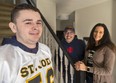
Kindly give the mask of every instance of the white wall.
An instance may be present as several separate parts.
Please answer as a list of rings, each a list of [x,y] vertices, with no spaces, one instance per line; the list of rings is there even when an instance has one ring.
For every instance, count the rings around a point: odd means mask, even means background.
[[[56,30],[56,5],[55,0],[37,0],[36,4],[37,2],[37,6],[47,21],[55,32]]]
[[[112,33],[112,38],[116,46],[116,36],[115,38],[116,34],[116,0],[113,0],[113,4],[112,15],[113,20],[112,23],[113,28],[112,26],[112,31],[113,35]],[[115,60],[115,65],[114,72],[113,73],[115,82],[113,83],[116,83],[116,69],[115,71],[116,67],[116,62]],[[116,59],[116,58],[115,57],[115,59]]]
[[[57,26],[57,30],[59,31],[63,31],[65,28],[65,27],[69,26],[73,26],[74,27],[75,16],[75,12],[72,12],[68,17],[68,19],[64,19],[60,20],[62,19],[57,19],[57,24],[56,22]]]
[[[77,10],[76,9],[75,16],[75,20],[76,34],[77,34],[79,38],[88,37],[90,33],[91,30],[95,24],[101,22],[106,24],[109,29],[110,33],[111,32],[112,22],[112,1],[108,1],[103,3],[102,3],[89,7]]]
[[[99,4],[98,4],[94,6],[89,7],[82,9],[76,10],[75,15],[75,20],[76,34],[77,34],[79,38],[88,37],[90,33],[91,30],[95,24],[101,22],[106,24],[110,32],[111,36],[112,39],[115,44],[116,44],[116,36],[115,38],[116,32],[116,0],[109,0],[109,1]],[[116,71],[115,72],[116,67],[116,63],[115,61],[115,66],[113,74],[114,78],[115,78],[116,78]],[[115,81],[114,83],[116,83],[116,80],[116,79],[114,79]]]
[[[112,30],[112,35],[113,33],[112,38],[113,40],[116,45],[116,0],[113,0],[113,4],[112,15],[113,20],[112,23],[112,27],[113,25]]]

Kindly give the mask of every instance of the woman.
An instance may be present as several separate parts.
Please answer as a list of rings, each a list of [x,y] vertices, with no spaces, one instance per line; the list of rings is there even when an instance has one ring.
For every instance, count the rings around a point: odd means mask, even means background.
[[[76,70],[87,71],[86,78],[86,82],[89,83],[113,83],[112,74],[114,66],[115,60],[115,46],[112,42],[110,38],[110,35],[108,30],[105,24],[99,23],[95,25],[92,30],[90,34],[89,40],[87,46],[85,54],[85,57],[84,62],[80,61],[75,64],[75,66]]]

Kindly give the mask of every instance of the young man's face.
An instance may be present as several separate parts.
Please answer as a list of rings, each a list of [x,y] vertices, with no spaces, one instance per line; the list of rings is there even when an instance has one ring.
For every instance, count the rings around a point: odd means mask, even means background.
[[[67,43],[73,42],[71,41],[73,40],[75,36],[75,32],[71,30],[68,30],[65,32],[64,33],[65,40],[67,41]]]
[[[39,13],[32,10],[24,10],[20,11],[18,16],[16,18],[16,23],[14,24],[13,22],[10,26],[10,22],[9,25],[14,33],[16,33],[17,40],[25,45],[30,48],[34,48],[36,45],[36,44],[41,36],[42,32],[42,21]]]

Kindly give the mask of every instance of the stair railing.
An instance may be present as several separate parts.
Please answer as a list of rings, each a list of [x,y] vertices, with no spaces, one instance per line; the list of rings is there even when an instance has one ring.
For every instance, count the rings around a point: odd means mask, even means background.
[[[75,70],[74,65],[74,63],[69,55],[62,45],[59,39],[56,35],[53,30],[44,17],[40,11],[39,12],[43,21],[45,25],[43,26],[47,27],[47,29],[43,28],[46,29],[43,31],[47,31],[42,35],[47,35],[45,37],[49,38],[48,37],[48,35],[53,37],[54,39],[54,40],[52,39],[46,40],[43,39],[42,41],[46,42],[46,45],[48,41],[50,43],[53,45],[54,44],[55,46],[55,43],[51,43],[51,41],[52,40],[53,42],[55,39],[56,44],[57,42],[58,47],[55,48],[51,46],[49,46],[51,44],[48,44],[49,47],[53,48],[51,49],[52,52],[53,54],[54,52],[54,50],[52,50],[53,49],[58,49],[56,48],[60,47],[60,49],[64,52],[60,52],[63,53],[59,55],[61,56],[65,56],[67,58],[71,65],[71,78],[72,82],[70,83],[73,83],[73,75]],[[84,79],[85,80],[84,76],[85,74],[85,72],[81,71],[77,73],[81,74],[79,76],[79,81],[78,79],[79,82],[77,83],[85,83]],[[63,76],[61,75],[57,82],[54,83],[59,83],[60,80],[60,83],[64,83],[63,78]],[[36,5],[32,3],[34,3],[33,0],[25,0],[29,3],[28,4],[34,5],[32,6],[36,6]],[[57,53],[56,52],[56,57],[59,57],[57,55],[59,54]],[[65,64],[66,69],[65,67],[66,71],[67,71],[67,67]],[[58,66],[57,62],[55,66]],[[57,69],[56,74],[57,75],[58,71]],[[60,65],[62,62],[63,61],[60,61]],[[63,71],[60,72],[62,75]],[[49,35],[49,31],[50,33],[52,35]],[[63,68],[61,67],[60,67],[61,69]],[[64,78],[67,79],[67,78],[68,77]],[[68,83],[68,81],[65,82]],[[57,77],[59,76],[55,76]],[[54,60],[54,57],[53,58]]]
[[[73,67],[74,67],[74,63],[71,59],[71,58],[67,52],[62,45],[59,39],[56,35],[53,30],[44,17],[40,11],[41,10],[39,10],[41,17],[43,21],[52,35],[58,44],[59,46],[63,51],[63,52],[66,56],[70,62]],[[28,3],[34,6],[37,6],[30,3],[35,3],[32,1],[34,0],[26,0]]]

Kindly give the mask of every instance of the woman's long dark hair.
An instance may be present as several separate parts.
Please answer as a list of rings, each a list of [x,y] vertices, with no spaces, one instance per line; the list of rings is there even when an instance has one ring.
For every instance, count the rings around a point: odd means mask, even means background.
[[[103,39],[100,39],[98,43],[99,43],[98,47],[100,48],[106,46],[108,46],[111,50],[115,51],[115,46],[111,40],[109,32],[106,25],[102,23],[99,23],[95,25],[91,31],[90,36],[88,41],[86,50],[89,50],[94,48],[95,46],[95,40],[93,36],[94,30],[95,32],[96,27],[100,26],[104,28],[104,34],[102,38]]]

